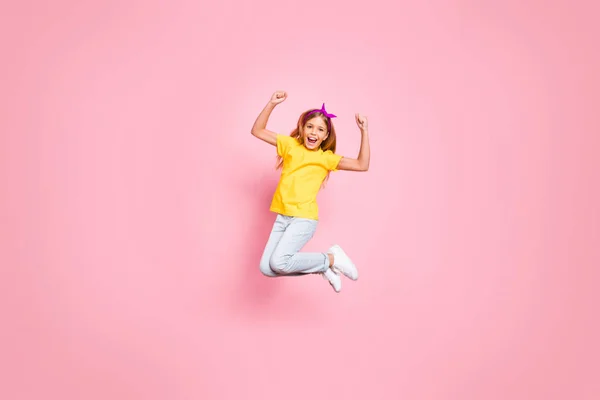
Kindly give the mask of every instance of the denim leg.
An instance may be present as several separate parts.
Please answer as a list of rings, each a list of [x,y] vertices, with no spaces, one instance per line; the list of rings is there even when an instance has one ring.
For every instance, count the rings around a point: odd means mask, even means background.
[[[291,217],[283,217],[287,222],[287,226],[275,247],[269,260],[270,269],[278,275],[293,275],[325,272],[329,267],[329,257],[324,253],[310,252],[299,252],[313,236],[317,227],[318,221],[310,219]]]
[[[275,249],[280,241],[285,231],[287,224],[283,215],[277,214],[274,224],[260,261],[260,271],[266,276],[270,277],[274,277],[278,276],[271,268],[269,262]]]

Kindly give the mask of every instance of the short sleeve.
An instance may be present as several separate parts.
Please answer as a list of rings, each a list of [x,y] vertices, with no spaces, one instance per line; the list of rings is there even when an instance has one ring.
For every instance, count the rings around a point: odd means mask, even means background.
[[[324,152],[325,160],[325,164],[326,168],[330,171],[337,171],[337,168],[341,159],[342,159],[342,156],[334,153],[332,151],[328,150],[328,151]]]
[[[294,137],[278,134],[276,137],[277,152],[278,156],[283,157],[287,154],[289,150],[292,146],[295,141],[297,140],[293,138]]]

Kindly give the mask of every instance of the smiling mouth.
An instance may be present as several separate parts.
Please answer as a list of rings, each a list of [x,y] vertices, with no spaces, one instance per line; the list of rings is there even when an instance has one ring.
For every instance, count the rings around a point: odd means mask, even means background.
[[[318,141],[317,140],[315,137],[314,139],[309,137],[307,137],[307,141],[312,144],[314,144]]]

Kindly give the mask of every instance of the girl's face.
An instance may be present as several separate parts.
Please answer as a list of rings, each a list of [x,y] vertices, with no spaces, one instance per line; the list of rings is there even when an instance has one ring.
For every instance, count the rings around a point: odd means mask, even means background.
[[[319,148],[321,144],[328,136],[327,125],[324,119],[319,116],[315,116],[307,121],[302,129],[303,133],[303,137],[304,145],[310,150],[315,150]]]

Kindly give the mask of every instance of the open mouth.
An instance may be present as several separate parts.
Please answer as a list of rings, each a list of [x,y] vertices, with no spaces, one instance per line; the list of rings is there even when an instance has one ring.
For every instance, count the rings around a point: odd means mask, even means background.
[[[311,144],[315,144],[317,142],[317,138],[313,138],[307,137],[307,141]]]

